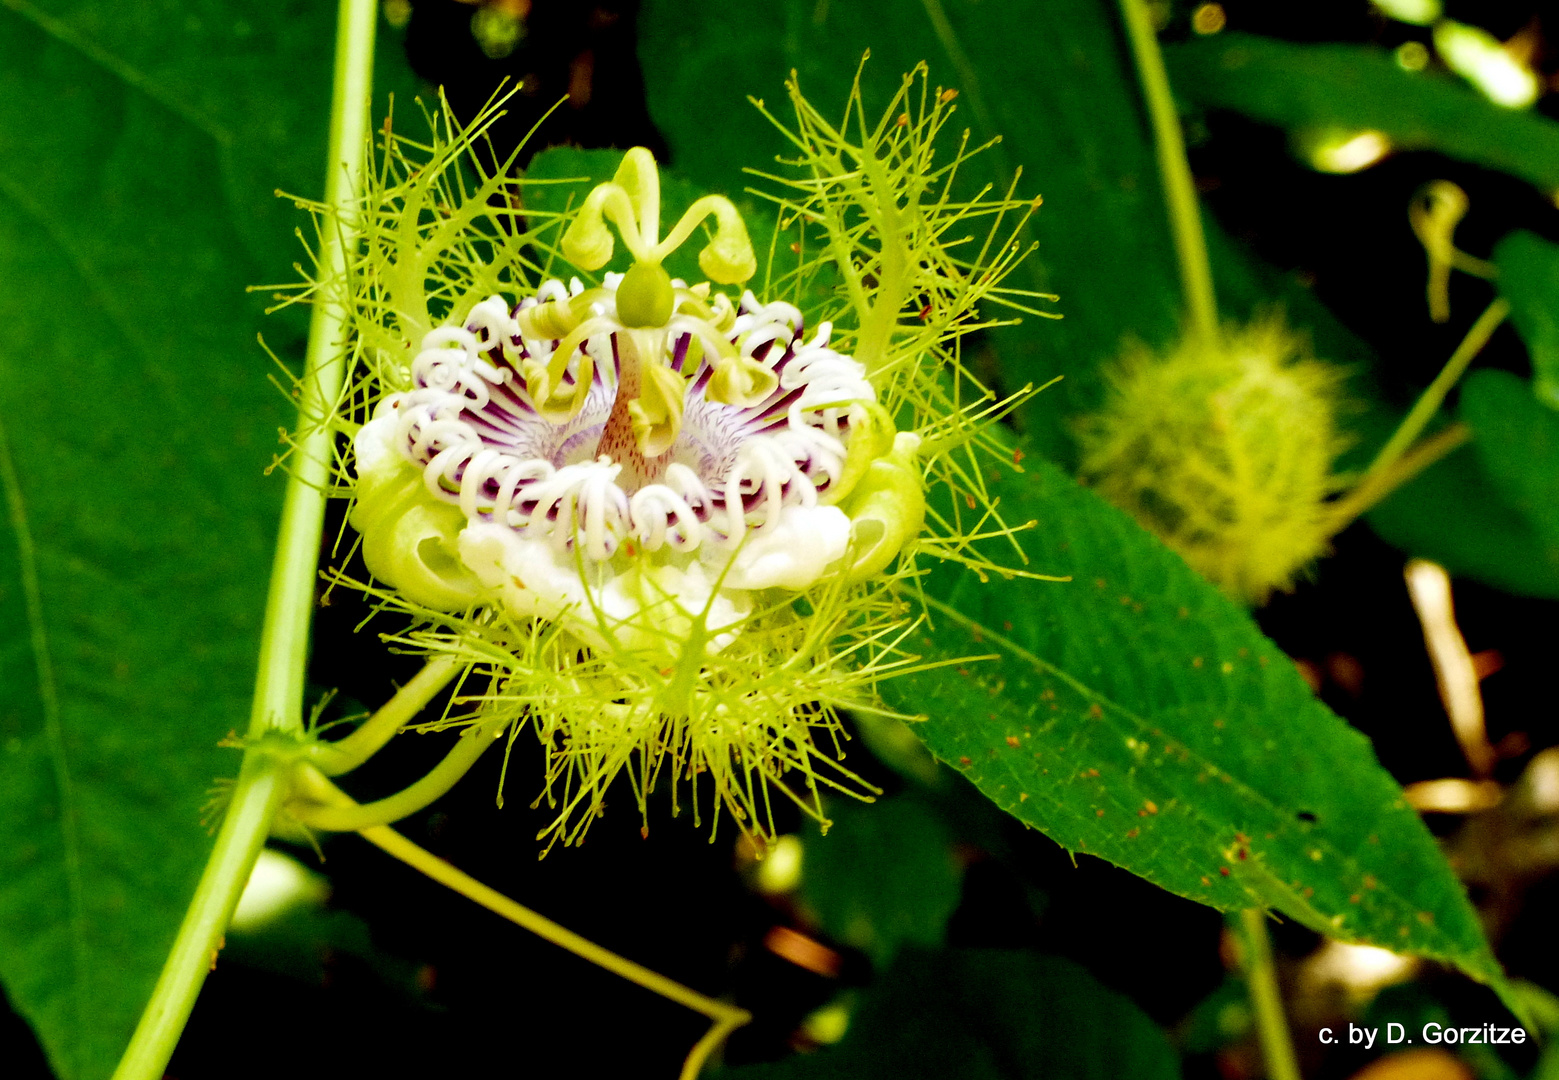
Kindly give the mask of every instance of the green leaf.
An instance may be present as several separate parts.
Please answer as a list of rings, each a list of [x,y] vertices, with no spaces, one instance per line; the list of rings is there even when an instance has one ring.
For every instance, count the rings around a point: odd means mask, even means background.
[[[1225,910],[1264,904],[1332,936],[1442,958],[1489,982],[1501,975],[1458,880],[1392,778],[1378,764],[1366,739],[1316,701],[1287,658],[1239,610],[1130,519],[1042,460],[1021,476],[1007,469],[993,489],[1008,520],[1038,522],[1023,541],[1039,572],[1072,575],[1070,583],[984,582],[946,565],[932,572],[925,585],[935,623],[916,644],[933,659],[988,655],[993,658],[883,683],[890,705],[928,717],[914,728],[938,757],[957,768],[999,805],[1068,848],[1099,856],[1184,896]]]
[[[962,873],[953,852],[953,838],[942,818],[920,798],[907,793],[867,805],[838,800],[828,809],[832,824],[825,838],[813,828],[804,842],[802,897],[824,931],[836,940],[864,950],[879,967],[885,967],[904,944],[932,947],[942,945],[947,922],[960,901]]]
[[[1241,33],[1227,33],[1165,48],[1165,60],[1178,97],[1203,108],[1230,110],[1288,130],[1381,131],[1400,149],[1432,149],[1458,159],[1505,171],[1549,192],[1559,187],[1559,125],[1537,114],[1499,107],[1460,82],[1432,71],[1412,72],[1402,69],[1387,51],[1369,46],[1335,44],[1301,45]]]
[[[1499,269],[1500,294],[1511,304],[1511,319],[1529,351],[1533,370],[1533,390],[1542,401],[1554,408],[1559,408],[1559,247],[1529,232],[1517,231],[1504,238],[1495,248],[1494,261]]]
[[[1559,599],[1559,544],[1544,536],[1530,520],[1508,503],[1501,484],[1492,476],[1482,449],[1464,445],[1393,493],[1367,515],[1371,528],[1389,543],[1413,555],[1440,563],[1454,575],[1471,578],[1518,595]],[[1380,405],[1355,422],[1362,433],[1358,450],[1371,451],[1383,444],[1400,417],[1395,411]],[[1522,391],[1529,402],[1544,412],[1527,388]],[[1356,462],[1361,468],[1369,455],[1361,452]]]
[[[15,3],[0,9],[0,297],[0,697],[0,972],[13,1005],[34,1027],[57,1074],[69,1080],[106,1076],[115,1063],[167,952],[210,843],[199,810],[216,777],[234,772],[237,756],[215,747],[226,732],[245,727],[282,480],[263,476],[291,410],[267,380],[268,361],[254,339],[263,326],[285,355],[298,351],[299,319],[266,321],[247,284],[292,277],[297,214],[272,194],[278,185],[306,194],[321,189],[335,13],[320,4],[245,5],[223,0],[191,4]]]
[[[1458,408],[1461,419],[1472,428],[1477,457],[1505,502],[1526,520],[1549,547],[1553,566],[1559,567],[1559,413],[1535,399],[1528,382],[1506,371],[1482,370],[1469,377],[1462,390]]]
[[[1175,1080],[1181,1075],[1178,1062],[1166,1036],[1126,998],[1104,987],[1077,964],[1056,957],[994,950],[968,950],[934,954],[911,952],[902,957],[865,999],[840,1045],[777,1063],[722,1070],[718,1075],[736,1080],[1048,1080]]]
[[[1544,537],[1526,518],[1505,503],[1479,452],[1464,446],[1398,490],[1366,516],[1371,528],[1389,543],[1413,555],[1440,563],[1453,575],[1472,578],[1517,595],[1559,599],[1559,545]]]

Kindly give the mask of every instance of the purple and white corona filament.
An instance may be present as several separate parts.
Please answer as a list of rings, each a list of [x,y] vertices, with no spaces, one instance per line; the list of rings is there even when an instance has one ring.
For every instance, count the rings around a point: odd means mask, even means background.
[[[677,307],[661,326],[626,326],[616,304],[623,275],[607,274],[603,289],[551,279],[513,308],[499,295],[474,305],[462,323],[428,332],[409,371],[412,389],[386,397],[355,439],[359,470],[385,469],[395,459],[419,471],[427,493],[462,513],[458,559],[515,616],[561,620],[586,643],[643,649],[698,622],[714,650],[728,644],[731,630],[753,611],[755,591],[806,589],[839,564],[851,543],[851,521],[833,502],[841,494],[852,416],[876,399],[861,363],[828,347],[832,328],[825,322],[807,337],[799,310],[786,303],[760,304],[749,290],[735,306],[726,295],[672,281]],[[674,399],[658,446],[636,405],[659,385]],[[711,382],[740,363],[748,395],[711,392]],[[546,403],[537,402],[535,372],[545,369],[562,372]],[[542,315],[572,305],[580,314],[573,335]],[[573,404],[559,411],[559,394]]]

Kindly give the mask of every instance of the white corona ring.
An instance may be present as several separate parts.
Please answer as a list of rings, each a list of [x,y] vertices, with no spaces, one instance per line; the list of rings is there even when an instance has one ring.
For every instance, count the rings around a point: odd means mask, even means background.
[[[407,373],[412,389],[385,397],[355,440],[360,493],[396,469],[420,471],[422,502],[458,508],[457,528],[455,572],[480,585],[470,599],[497,596],[512,615],[559,621],[588,644],[640,650],[702,629],[707,650],[722,649],[765,589],[807,589],[839,564],[851,542],[851,522],[837,506],[853,408],[876,400],[861,363],[830,348],[828,322],[805,338],[800,311],[786,303],[761,304],[747,291],[738,305],[674,281],[679,308],[663,326],[627,328],[617,317],[616,295],[621,275],[607,274],[604,288],[585,293],[580,282],[548,281],[513,307],[496,295],[476,305],[462,323],[427,333]],[[628,428],[619,390],[654,383],[682,396],[658,454],[621,437]],[[527,336],[549,322],[530,310],[553,301],[559,311],[574,303],[581,332],[600,328],[580,342]],[[711,390],[711,381],[737,356],[762,400]],[[563,375],[550,390],[551,407],[534,399],[525,374],[548,368]],[[365,528],[365,552],[371,572],[399,588],[396,571],[376,550]],[[555,407],[558,394],[572,401],[571,411]],[[622,359],[629,348],[637,352],[631,370]]]

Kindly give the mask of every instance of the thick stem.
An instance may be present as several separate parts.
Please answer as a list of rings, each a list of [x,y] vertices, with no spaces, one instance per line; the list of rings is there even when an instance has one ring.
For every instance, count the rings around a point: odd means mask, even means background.
[[[1216,341],[1219,331],[1214,287],[1194,182],[1185,151],[1183,136],[1151,16],[1143,0],[1121,0],[1121,8],[1153,129],[1157,159],[1176,250],[1191,330],[1208,345]]]
[[[276,758],[262,752],[247,753],[223,825],[171,951],[129,1045],[114,1074],[114,1080],[154,1080],[162,1076],[208,972],[214,968],[222,938],[287,788]]]
[[[1245,967],[1251,1001],[1268,1080],[1302,1080],[1285,1016],[1266,924],[1267,913],[1260,909],[1245,909],[1239,917],[1244,943]]]
[[[213,960],[222,936],[286,792],[270,733],[301,734],[304,673],[333,436],[323,419],[333,413],[344,380],[343,313],[333,292],[344,281],[345,249],[356,241],[345,220],[322,232],[319,273],[324,284],[311,321],[299,425],[311,429],[297,448],[285,497],[262,634],[257,681],[246,750],[231,803],[210,858],[153,993],[113,1080],[157,1080],[162,1076]],[[355,201],[367,132],[377,5],[371,0],[340,0],[326,187],[327,204],[338,209]]]

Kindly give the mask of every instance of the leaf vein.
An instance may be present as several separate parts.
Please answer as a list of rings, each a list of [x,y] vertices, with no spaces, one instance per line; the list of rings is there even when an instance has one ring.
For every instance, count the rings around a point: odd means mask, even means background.
[[[978,629],[983,638],[1067,684],[1084,697],[1104,704],[1145,731],[1151,727],[1145,718],[1093,690],[1077,679],[1007,638],[966,615],[946,603],[927,596],[924,602],[969,629]],[[1278,804],[1231,773],[1220,769],[1244,801],[1282,817]],[[1356,857],[1342,850],[1324,836],[1308,841],[1339,860],[1355,874],[1363,873],[1363,867]],[[1418,910],[1411,900],[1392,887],[1381,889],[1382,894],[1394,900],[1401,910],[1412,912]],[[1187,754],[1193,759],[1209,765],[1215,764],[1191,747],[1185,747]],[[1212,825],[1218,824],[1193,807],[1187,807],[1193,816]],[[1444,938],[1444,932],[1437,926],[1430,929],[1433,937]],[[1140,875],[1152,880],[1151,875],[1135,870]]]
[[[73,48],[149,98],[181,118],[225,148],[232,146],[235,141],[231,133],[215,121],[198,110],[180,101],[156,82],[153,78],[73,29],[69,24],[41,10],[26,0],[0,0],[2,4],[20,17],[31,22],[47,34]]]
[[[96,295],[100,310],[119,333],[123,341],[135,349],[143,361],[151,364],[152,352],[134,328],[134,324],[118,310],[112,299],[114,293],[88,261],[81,255],[51,219],[48,213],[6,177],[0,174],[0,192],[34,220],[64,256],[72,268]],[[0,0],[8,5],[13,0]]]
[[[84,896],[79,839],[76,826],[74,790],[67,761],[57,690],[43,614],[42,596],[32,535],[5,425],[0,420],[0,480],[16,542],[19,573],[37,673],[39,697],[43,707],[44,733],[49,747],[60,805],[57,816],[64,856],[74,971],[76,1031],[87,1032],[88,964],[85,929]]]

